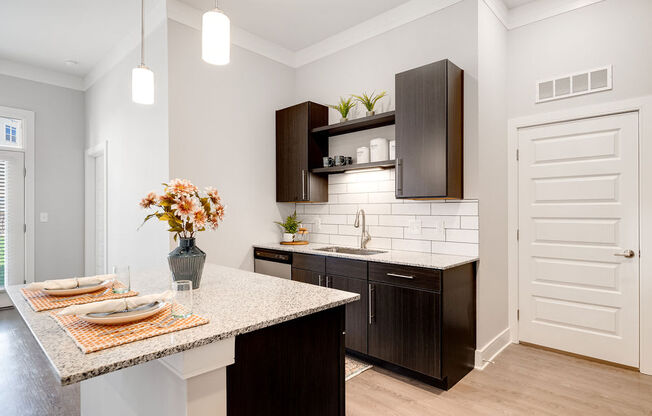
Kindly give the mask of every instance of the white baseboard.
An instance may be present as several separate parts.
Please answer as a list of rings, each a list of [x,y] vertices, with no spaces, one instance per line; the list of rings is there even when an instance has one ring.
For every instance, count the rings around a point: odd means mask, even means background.
[[[482,370],[486,367],[489,362],[494,360],[505,348],[511,344],[510,333],[510,328],[508,327],[482,348],[475,351],[475,369]]]

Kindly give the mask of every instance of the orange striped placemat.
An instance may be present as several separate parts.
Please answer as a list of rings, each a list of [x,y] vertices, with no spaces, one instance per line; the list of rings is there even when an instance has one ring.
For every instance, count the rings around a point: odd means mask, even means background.
[[[34,310],[38,312],[61,308],[69,306],[101,301],[111,299],[115,299],[134,296],[138,295],[138,292],[132,291],[124,293],[118,294],[111,291],[105,295],[97,297],[93,297],[93,295],[97,295],[101,291],[92,292],[80,297],[72,296],[55,296],[49,295],[40,290],[30,290],[23,288],[21,290],[23,295]]]
[[[119,325],[102,325],[86,322],[73,315],[59,316],[54,312],[50,312],[52,316],[73,340],[78,347],[86,354],[144,339],[206,324],[208,319],[195,315],[175,320],[170,326],[160,328],[147,323],[167,323],[171,317],[171,305],[167,305],[158,313],[148,318],[138,322]],[[109,334],[104,333],[115,330],[123,330],[125,331]],[[127,334],[131,330],[135,331]],[[123,333],[125,335],[117,335]]]

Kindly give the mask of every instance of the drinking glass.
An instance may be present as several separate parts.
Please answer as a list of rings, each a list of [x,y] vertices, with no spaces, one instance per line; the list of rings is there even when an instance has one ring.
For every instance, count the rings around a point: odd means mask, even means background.
[[[130,270],[129,266],[113,266],[113,273],[116,277],[115,278],[115,283],[113,287],[113,292],[119,294],[128,292],[130,289]]]
[[[193,297],[192,282],[189,280],[179,280],[172,282],[174,297],[173,299],[171,313],[174,318],[185,318],[192,315],[193,303]]]

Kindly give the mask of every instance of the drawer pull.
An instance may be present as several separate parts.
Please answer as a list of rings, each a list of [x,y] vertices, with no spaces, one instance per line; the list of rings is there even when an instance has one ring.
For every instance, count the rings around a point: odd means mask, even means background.
[[[404,275],[392,273],[387,273],[387,276],[402,278],[407,279],[414,279],[414,276],[410,275]]]

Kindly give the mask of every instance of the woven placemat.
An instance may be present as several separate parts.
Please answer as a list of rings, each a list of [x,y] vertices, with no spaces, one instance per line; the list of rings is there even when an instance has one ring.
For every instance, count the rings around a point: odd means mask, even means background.
[[[73,340],[78,347],[86,354],[148,338],[198,326],[208,323],[208,319],[196,315],[192,315],[186,318],[177,319],[169,326],[162,328],[157,327],[148,323],[168,323],[171,317],[171,305],[167,305],[158,313],[148,318],[138,322],[119,325],[103,325],[86,322],[74,315],[58,316],[55,311],[50,314]],[[107,331],[122,330],[124,331],[105,335]],[[131,330],[135,331],[128,334]]]
[[[98,297],[93,297],[93,295],[97,295],[100,291],[89,293],[81,297],[71,296],[55,296],[49,295],[40,290],[29,290],[24,287],[21,291],[23,295],[33,309],[38,312],[61,308],[69,306],[101,301],[111,299],[115,299],[129,297],[138,295],[138,292],[133,291],[117,294],[111,290],[105,295]]]

